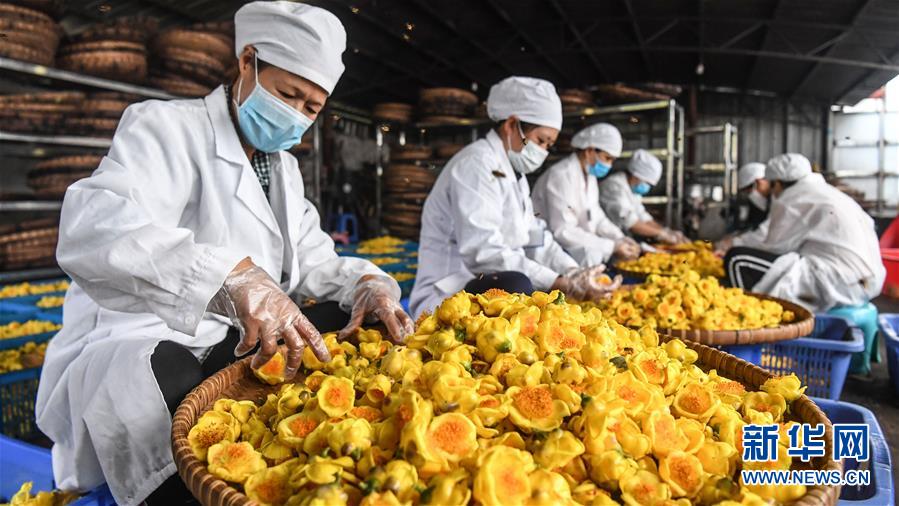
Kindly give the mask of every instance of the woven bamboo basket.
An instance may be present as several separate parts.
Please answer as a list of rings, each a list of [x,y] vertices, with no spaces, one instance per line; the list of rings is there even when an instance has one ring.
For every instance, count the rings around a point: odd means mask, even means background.
[[[197,30],[190,30],[179,28],[173,28],[165,31],[158,35],[153,44],[153,50],[158,53],[165,54],[168,48],[180,49],[203,53],[218,60],[224,64],[229,63],[235,58],[232,44],[221,36]]]
[[[45,92],[41,93],[35,93],[13,94],[0,95],[0,105],[5,106],[9,104],[26,102],[29,103],[43,103],[54,104],[71,103],[78,104],[84,100],[86,96],[83,92]]]
[[[429,88],[421,90],[419,96],[419,114],[422,116],[442,116],[469,117],[473,115],[478,103],[478,97],[473,93],[463,89],[442,87],[444,88]]]
[[[60,54],[57,64],[60,68],[111,79],[137,83],[141,83],[146,80],[148,63],[145,51],[121,46],[121,49],[101,50],[90,50],[78,52],[67,51]]]
[[[221,398],[262,402],[267,394],[276,392],[279,387],[264,385],[254,377],[249,365],[251,358],[246,358],[235,363],[207,379],[196,388],[182,401],[173,418],[172,439],[172,449],[178,473],[194,496],[205,506],[259,506],[240,491],[208,472],[206,464],[196,458],[188,441],[188,433],[201,415],[212,408],[215,401]],[[705,370],[715,369],[724,376],[742,383],[752,390],[756,390],[773,375],[758,367],[712,348],[697,343],[687,342],[687,346],[699,354],[698,364]],[[833,426],[824,413],[807,396],[802,396],[791,404],[791,419],[801,423],[821,424],[825,426],[825,449],[827,455],[832,455],[832,440]],[[791,506],[836,506],[840,487],[815,486],[809,488],[805,496],[794,502]],[[811,464],[814,469],[842,472],[842,462],[821,458],[812,459]],[[662,342],[670,338],[660,335]]]
[[[9,3],[0,3],[0,18],[49,26],[56,26],[55,21],[45,13],[35,9]]]
[[[560,91],[559,95],[563,106],[568,105],[581,106],[593,104],[593,96],[589,91],[577,89],[566,89]]]
[[[199,97],[208,95],[214,89],[210,86],[205,84],[201,84],[186,78],[172,74],[165,74],[161,75],[155,75],[150,77],[150,83],[172,94],[187,97]]]
[[[435,153],[438,159],[449,159],[464,148],[466,146],[463,144],[445,144],[439,146],[435,149]]]
[[[620,103],[670,99],[669,95],[644,90],[620,84],[601,84],[596,87],[596,95],[605,103]]]
[[[391,103],[379,103],[374,105],[372,112],[373,118],[383,121],[402,123],[407,123],[411,121],[413,110],[413,106],[409,104],[389,102]]]
[[[16,60],[47,66],[52,66],[54,63],[54,52],[50,50],[39,50],[25,45],[7,41],[0,39],[0,56]]]
[[[4,34],[3,40],[7,42],[23,45],[37,51],[55,52],[58,46],[62,33],[60,29],[57,25],[50,25],[30,23],[22,21],[6,20],[0,20],[0,30]]]
[[[88,170],[92,171],[96,169],[102,159],[101,155],[70,155],[48,159],[35,164],[34,171],[39,172],[51,172],[61,170],[69,171]]]
[[[67,131],[74,134],[93,135],[97,136],[110,137],[114,134],[119,122],[119,118],[82,117],[70,117],[65,119],[65,127]]]
[[[420,226],[408,226],[395,224],[387,225],[388,232],[392,235],[400,238],[414,241],[418,241],[420,238]]]
[[[226,71],[225,64],[220,61],[201,52],[169,47],[156,55],[160,58],[161,68],[164,72],[182,76],[192,81],[210,86],[216,86],[223,81]]]
[[[59,18],[63,12],[65,5],[65,0],[16,0],[16,5],[37,11],[53,18]]]
[[[433,148],[425,145],[416,145],[408,144],[404,146],[395,145],[390,148],[390,156],[391,160],[404,161],[427,160],[431,158],[433,154]]]

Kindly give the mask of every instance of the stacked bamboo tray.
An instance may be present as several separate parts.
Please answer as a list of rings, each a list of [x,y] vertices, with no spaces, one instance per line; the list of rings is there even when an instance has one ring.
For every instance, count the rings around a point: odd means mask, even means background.
[[[49,66],[53,65],[59,43],[63,33],[61,28],[49,13],[56,13],[56,2],[49,1],[45,2],[34,1],[26,2],[28,6],[16,5],[9,3],[0,3],[0,32],[4,33],[0,41],[0,56],[27,62]],[[43,11],[35,7],[44,7]]]
[[[32,267],[43,267],[55,264],[55,254],[58,235],[58,219],[33,220],[14,225],[0,227],[0,270],[18,269]]]
[[[434,153],[431,147],[418,145],[405,145],[391,148],[391,162],[384,175],[385,201],[382,220],[391,234],[405,239],[418,240],[421,226],[421,215],[425,199],[436,179],[437,173],[428,163]]]

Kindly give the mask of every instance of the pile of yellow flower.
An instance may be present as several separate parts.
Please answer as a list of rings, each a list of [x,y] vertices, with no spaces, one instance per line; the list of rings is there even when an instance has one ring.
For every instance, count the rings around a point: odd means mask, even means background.
[[[795,314],[773,301],[759,299],[745,293],[742,289],[722,287],[715,277],[701,277],[699,273],[689,270],[680,276],[668,276],[650,275],[644,284],[619,289],[609,298],[598,304],[604,315],[624,325],[637,328],[645,325],[654,328],[721,330],[754,329],[779,326],[795,320]],[[584,303],[588,308],[592,303]]]
[[[741,463],[743,425],[750,423],[780,423],[786,436],[788,407],[803,391],[796,376],[772,379],[758,392],[748,392],[738,383],[697,367],[697,353],[677,339],[660,344],[657,333],[648,327],[635,331],[604,318],[601,310],[567,303],[559,292],[512,295],[495,289],[483,295],[456,294],[418,322],[416,333],[402,346],[391,345],[377,330],[360,330],[351,342],[338,342],[334,333],[323,336],[334,360],[321,364],[307,348],[303,356],[303,378],[286,384],[258,405],[251,401],[218,400],[190,431],[188,439],[197,458],[208,464],[209,472],[244,491],[249,497],[265,505],[515,505],[685,505],[758,506],[787,503],[805,494],[805,487],[747,487],[735,482],[739,468],[790,468],[792,459],[781,449],[779,461],[765,464]],[[261,379],[274,385],[283,380],[284,358],[279,354],[255,373]]]
[[[359,242],[356,252],[360,254],[376,255],[381,254],[392,254],[401,252],[402,248],[398,247],[408,242],[405,240],[390,236],[383,236]]]
[[[400,263],[403,262],[403,259],[394,257],[378,257],[370,259],[372,263],[379,266],[383,265]]]
[[[4,373],[17,371],[41,366],[43,364],[47,346],[47,343],[38,344],[34,342],[29,342],[17,348],[5,350],[0,350],[0,374]]]
[[[70,283],[66,280],[61,280],[57,282],[49,283],[34,284],[27,282],[11,285],[7,285],[0,287],[0,298],[7,298],[41,294],[62,291],[66,291]]]
[[[711,244],[703,241],[698,241],[685,245],[680,245],[672,248],[671,252],[653,252],[647,253],[635,260],[618,262],[615,267],[629,271],[647,274],[679,275],[691,270],[697,271],[704,276],[724,277],[723,260],[715,255]]]
[[[25,482],[20,489],[10,500],[9,505],[12,506],[65,506],[77,500],[81,496],[76,493],[56,490],[49,492],[45,491],[41,491],[34,495],[30,494],[33,487],[33,482]]]
[[[388,274],[392,277],[398,282],[402,282],[410,280],[415,278],[415,274],[411,272],[392,272]]]
[[[0,325],[0,339],[9,339],[55,331],[60,330],[63,326],[49,321],[37,320],[29,320],[25,322],[12,322],[4,325]]]
[[[42,308],[53,308],[60,307],[64,304],[65,296],[43,296],[36,304],[37,307]]]

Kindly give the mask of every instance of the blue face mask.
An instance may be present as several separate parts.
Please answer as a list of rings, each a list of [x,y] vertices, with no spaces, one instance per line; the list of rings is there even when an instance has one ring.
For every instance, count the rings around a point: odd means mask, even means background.
[[[258,61],[255,62],[256,80],[254,89],[242,104],[237,105],[236,99],[238,121],[244,137],[254,148],[267,153],[271,153],[288,149],[300,143],[302,137],[306,130],[313,124],[313,120],[288,105],[267,91],[258,81]],[[241,79],[235,97],[239,97],[242,84]]]
[[[596,162],[589,166],[588,169],[588,173],[598,178],[603,178],[611,171],[611,166],[600,161],[596,161]]]
[[[633,193],[639,195],[644,195],[648,194],[652,187],[649,183],[641,181],[634,186],[632,188]]]

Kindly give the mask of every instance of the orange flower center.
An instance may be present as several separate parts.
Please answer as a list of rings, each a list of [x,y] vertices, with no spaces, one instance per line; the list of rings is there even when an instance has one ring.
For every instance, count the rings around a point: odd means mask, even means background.
[[[521,414],[530,419],[540,419],[550,417],[553,413],[553,399],[551,394],[548,389],[537,387],[525,387],[515,395],[514,400],[515,406]]]
[[[670,463],[669,467],[671,471],[672,476],[676,482],[685,486],[685,488],[690,488],[695,480],[696,477],[693,469],[689,464],[689,463],[683,460],[677,460]]]
[[[286,488],[282,482],[268,481],[264,481],[256,487],[256,493],[264,502],[272,504],[279,504],[285,502],[288,498]]]
[[[444,452],[455,455],[466,455],[470,449],[465,440],[466,430],[462,423],[457,420],[448,420],[440,423],[435,427],[430,436],[433,442]]]
[[[305,437],[315,429],[318,425],[316,421],[305,417],[299,417],[291,422],[289,425],[291,432],[298,437]]]
[[[330,404],[334,406],[340,407],[348,405],[349,400],[349,396],[347,392],[343,388],[338,386],[338,387],[331,388],[326,392],[325,397],[326,401]]]
[[[231,444],[226,447],[225,453],[225,459],[230,461],[231,460],[236,460],[245,457],[246,452],[244,446],[239,444]]]
[[[273,375],[283,372],[285,365],[279,354],[275,356],[261,368],[263,373]]]
[[[517,469],[506,469],[500,472],[500,483],[505,492],[511,494],[521,494],[525,489],[525,482]]]
[[[479,407],[492,408],[496,407],[500,405],[500,402],[496,399],[492,397],[490,397],[480,402]]]
[[[361,418],[366,420],[370,422],[374,422],[380,419],[380,412],[373,408],[365,406],[360,406],[354,408],[350,411],[351,415],[357,418]]]
[[[488,299],[491,299],[508,296],[510,294],[504,290],[497,288],[492,288],[485,291],[483,295]]]

